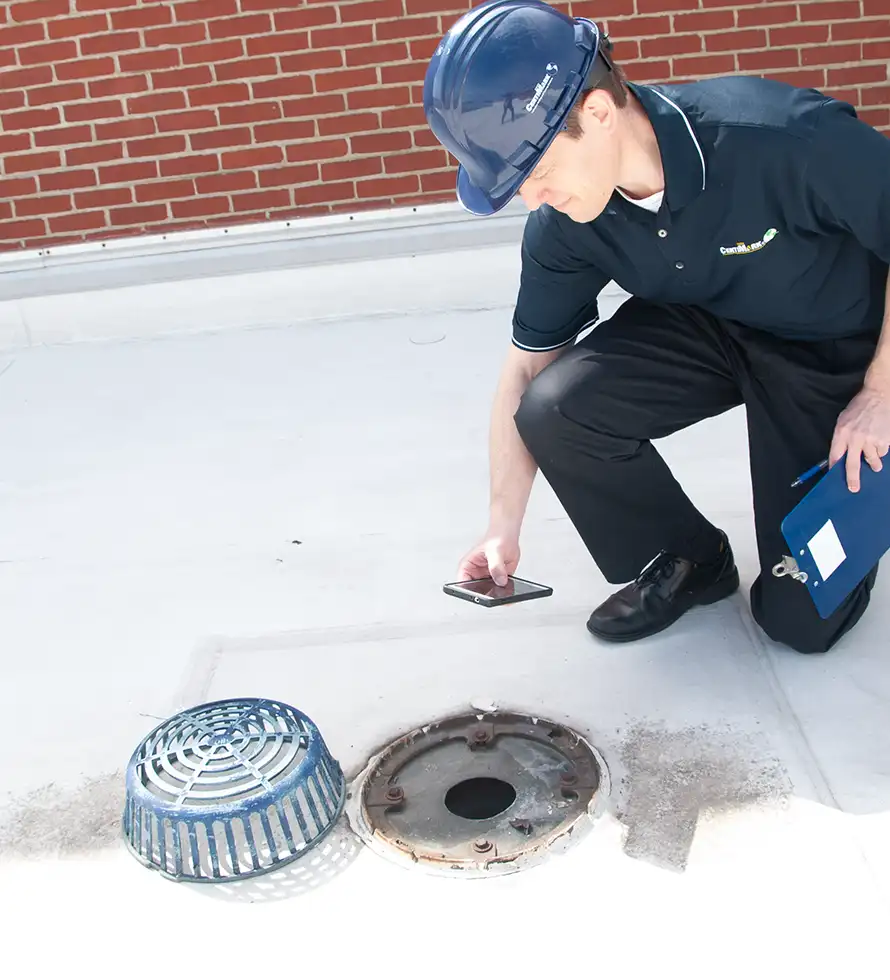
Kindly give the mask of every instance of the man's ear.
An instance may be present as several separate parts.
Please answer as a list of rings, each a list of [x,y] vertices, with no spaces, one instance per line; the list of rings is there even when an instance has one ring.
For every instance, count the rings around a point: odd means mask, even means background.
[[[601,89],[593,89],[585,97],[581,105],[580,115],[586,128],[594,126],[610,129],[614,124],[616,114],[618,110],[614,101],[609,93]]]

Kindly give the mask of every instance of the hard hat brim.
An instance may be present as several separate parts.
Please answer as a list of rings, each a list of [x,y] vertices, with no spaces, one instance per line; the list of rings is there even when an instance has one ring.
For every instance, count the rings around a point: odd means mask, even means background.
[[[495,198],[490,197],[487,193],[473,183],[464,167],[460,165],[458,169],[456,193],[458,200],[462,207],[472,214],[479,216],[488,216],[496,213],[504,208],[516,194],[527,175],[520,174],[511,186]]]

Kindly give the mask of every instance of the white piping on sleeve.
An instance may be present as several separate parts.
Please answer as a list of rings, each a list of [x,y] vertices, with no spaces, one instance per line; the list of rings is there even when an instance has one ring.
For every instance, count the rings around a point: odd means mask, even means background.
[[[549,347],[541,348],[534,348],[526,346],[520,343],[514,338],[512,339],[512,343],[521,350],[529,352],[546,352],[556,350],[562,347],[567,346],[575,340],[577,335],[566,341]]]
[[[577,340],[578,336],[590,327],[594,326],[600,321],[598,316],[587,322],[577,331],[575,335],[564,342],[543,348],[535,348],[529,347],[520,343],[514,337],[511,342],[517,347],[522,350],[530,352],[546,352],[556,350],[562,347],[568,346]]]

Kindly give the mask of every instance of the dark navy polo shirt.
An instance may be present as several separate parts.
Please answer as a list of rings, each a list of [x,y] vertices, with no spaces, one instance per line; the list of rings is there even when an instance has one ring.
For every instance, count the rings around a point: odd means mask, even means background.
[[[677,85],[631,86],[652,122],[663,160],[666,190],[658,214],[644,210],[615,192],[599,218],[580,224],[546,205],[529,214],[523,238],[521,278],[513,325],[513,343],[526,350],[551,350],[569,343],[598,317],[597,295],[611,279],[635,296],[658,301],[695,305],[749,327],[800,340],[834,338],[881,329],[890,248],[890,140],[856,117],[853,107],[811,89],[800,89],[777,81],[740,76]]]

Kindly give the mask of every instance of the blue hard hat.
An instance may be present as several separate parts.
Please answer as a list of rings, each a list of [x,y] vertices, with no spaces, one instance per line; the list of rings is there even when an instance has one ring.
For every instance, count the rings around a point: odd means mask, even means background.
[[[594,23],[584,18],[571,18],[541,0],[489,0],[461,17],[442,38],[426,71],[423,98],[427,122],[440,143],[458,160],[457,198],[466,210],[477,215],[490,215],[502,209],[514,196],[556,136],[565,128],[565,120],[581,92],[593,84],[591,77],[596,65],[610,71],[609,44]]]

